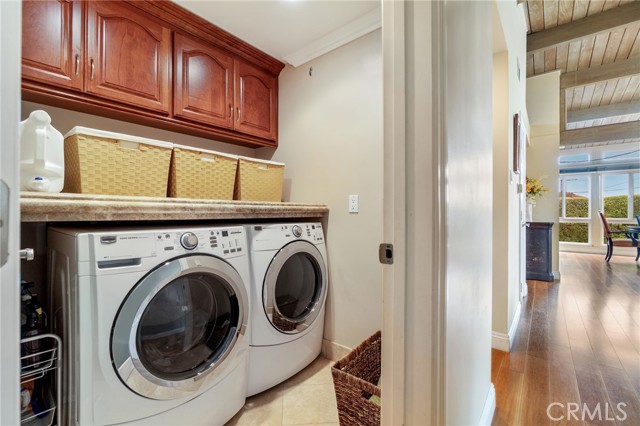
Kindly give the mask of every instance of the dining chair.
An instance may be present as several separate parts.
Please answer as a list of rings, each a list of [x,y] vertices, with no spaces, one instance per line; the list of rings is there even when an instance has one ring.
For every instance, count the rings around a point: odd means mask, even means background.
[[[625,231],[621,231],[611,230],[607,220],[602,211],[598,211],[607,241],[607,253],[605,257],[605,261],[609,262],[613,254],[613,246],[626,247],[636,247],[638,252],[635,260],[637,261],[640,257],[640,248],[638,245],[638,239],[635,238],[635,235]],[[627,238],[621,239],[623,238],[614,239],[613,235],[623,235]]]

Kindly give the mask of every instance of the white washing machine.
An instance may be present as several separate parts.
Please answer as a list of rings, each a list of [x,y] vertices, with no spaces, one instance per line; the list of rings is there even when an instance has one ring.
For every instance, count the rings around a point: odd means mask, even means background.
[[[50,229],[48,233],[49,259],[49,280],[54,330],[64,341],[62,425],[222,425],[244,406],[247,391],[248,369],[249,266],[246,233],[242,226],[156,229],[98,230]]]
[[[325,241],[321,223],[297,223],[287,224],[247,225],[250,252],[252,309],[250,319],[251,330],[248,396],[261,392],[289,378],[311,363],[320,354],[323,336],[325,304],[328,284]]]

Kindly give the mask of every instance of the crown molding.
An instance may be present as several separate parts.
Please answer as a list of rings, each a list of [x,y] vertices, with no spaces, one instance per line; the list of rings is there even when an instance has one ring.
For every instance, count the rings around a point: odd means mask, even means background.
[[[370,12],[326,35],[303,48],[282,58],[287,63],[295,67],[297,67],[330,51],[338,48],[381,27],[381,7]]]

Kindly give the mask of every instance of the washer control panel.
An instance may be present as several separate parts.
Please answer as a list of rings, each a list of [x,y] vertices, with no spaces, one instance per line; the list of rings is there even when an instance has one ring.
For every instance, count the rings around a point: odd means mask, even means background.
[[[207,236],[209,248],[221,251],[223,255],[244,254],[247,252],[246,245],[246,239],[243,227],[236,227],[232,228],[210,230]]]
[[[237,227],[216,228],[196,229],[190,229],[162,232],[164,233],[157,233],[156,240],[162,246],[161,251],[178,251],[182,249],[189,251],[207,252],[222,257],[228,257],[246,253],[246,239],[243,227]]]
[[[95,244],[95,259],[100,262],[122,259],[138,259],[165,255],[170,256],[177,256],[182,254],[198,252],[211,254],[224,258],[247,254],[247,244],[245,230],[241,225],[232,227],[211,228],[180,228],[157,230],[139,230],[123,231],[114,233],[106,232],[96,233],[94,238]]]

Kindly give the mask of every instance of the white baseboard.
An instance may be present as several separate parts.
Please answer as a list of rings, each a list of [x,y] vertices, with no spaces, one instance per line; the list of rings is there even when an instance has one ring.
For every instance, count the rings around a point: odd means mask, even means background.
[[[495,388],[493,383],[491,383],[489,391],[487,395],[481,418],[480,417],[479,426],[491,426],[496,407],[496,399]]]
[[[514,341],[517,330],[519,324],[521,313],[522,305],[521,301],[520,303],[519,301],[514,314],[514,317],[508,332],[508,337],[510,344],[511,345]]]
[[[329,340],[323,338],[321,352],[322,356],[330,360],[335,362],[347,355],[352,349]]]
[[[508,334],[500,332],[492,331],[492,348],[506,352],[510,352],[510,348],[515,338],[515,337],[519,323],[522,306],[521,302],[519,302],[516,308],[513,320],[509,329]]]
[[[556,280],[556,281],[561,279],[561,275],[559,271],[555,271],[551,272],[553,273],[554,280]]]
[[[509,336],[504,333],[492,331],[492,348],[505,352],[509,352],[510,346]]]

